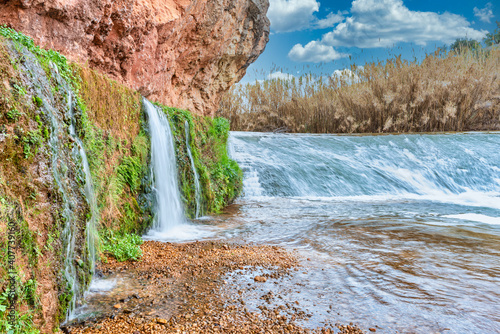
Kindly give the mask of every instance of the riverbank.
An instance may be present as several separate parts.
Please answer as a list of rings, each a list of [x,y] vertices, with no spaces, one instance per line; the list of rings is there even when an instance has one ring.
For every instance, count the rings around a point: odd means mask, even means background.
[[[173,333],[177,332],[198,333],[250,333],[254,332],[267,333],[364,333],[355,326],[342,326],[332,323],[325,324],[321,328],[309,329],[302,325],[313,315],[297,301],[274,307],[271,300],[284,298],[280,295],[274,295],[270,290],[251,302],[252,306],[248,306],[246,300],[258,290],[266,290],[265,285],[278,285],[287,277],[293,276],[298,270],[304,270],[297,255],[275,246],[224,243],[220,241],[207,241],[179,244],[146,241],[142,246],[143,256],[140,261],[118,262],[112,258],[108,258],[98,266],[98,273],[104,278],[119,280],[125,283],[110,293],[104,293],[89,299],[89,303],[99,304],[100,310],[90,319],[77,321],[73,324],[62,329],[69,333]],[[231,276],[239,276],[236,283]],[[247,284],[241,283],[242,277]]]

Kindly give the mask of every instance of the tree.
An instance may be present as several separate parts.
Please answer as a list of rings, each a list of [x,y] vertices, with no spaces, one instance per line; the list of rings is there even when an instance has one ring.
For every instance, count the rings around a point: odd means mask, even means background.
[[[496,21],[497,27],[492,33],[488,33],[484,39],[484,43],[488,46],[491,46],[500,43],[500,21]]]
[[[458,38],[450,47],[451,51],[453,51],[457,53],[460,53],[467,50],[476,51],[480,49],[481,48],[481,44],[477,41],[472,39],[462,38]]]

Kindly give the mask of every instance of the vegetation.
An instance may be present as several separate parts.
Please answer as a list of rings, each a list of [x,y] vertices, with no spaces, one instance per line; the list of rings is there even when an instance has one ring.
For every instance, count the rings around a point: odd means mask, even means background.
[[[473,51],[479,51],[482,47],[480,43],[476,40],[465,38],[460,38],[462,39],[458,39],[450,46],[450,50],[456,53],[459,53]]]
[[[196,209],[194,176],[190,160],[187,153],[185,124],[187,120],[189,128],[190,145],[195,166],[200,178],[200,184],[202,191],[202,212],[206,214],[218,212],[234,200],[241,190],[242,186],[242,173],[237,163],[229,158],[227,152],[227,141],[229,134],[229,123],[227,119],[198,116],[184,110],[159,105],[169,118],[175,140],[179,178],[181,186],[181,192],[188,216],[194,217]]]
[[[486,36],[485,40],[484,38],[484,43],[488,46],[492,46],[498,44],[500,44],[500,21],[496,21],[497,27],[492,33],[488,33]]]
[[[252,131],[277,131],[323,133],[351,133],[416,132],[483,130],[500,130],[500,79],[497,72],[500,67],[500,51],[476,52],[465,50],[459,53],[439,51],[426,57],[421,63],[405,61],[398,57],[382,62],[368,64],[362,67],[353,66],[342,75],[325,78],[312,75],[305,75],[287,80],[276,79],[233,87],[223,99],[218,114],[229,119],[233,130]]]
[[[142,238],[137,234],[115,233],[109,231],[108,233],[104,233],[103,240],[103,252],[113,256],[120,262],[128,260],[139,260],[142,255],[142,251],[140,247],[139,247],[143,242]]]
[[[65,57],[51,50],[44,50],[35,45],[31,38],[0,25],[0,136],[0,137],[0,246],[2,253],[0,271],[0,332],[27,333],[49,332],[58,328],[59,322],[64,320],[73,295],[63,275],[64,259],[64,244],[61,237],[67,218],[63,213],[64,195],[57,185],[53,168],[53,150],[49,142],[55,139],[59,144],[57,166],[67,170],[65,182],[74,193],[75,203],[71,208],[77,223],[74,230],[76,237],[75,261],[78,281],[85,287],[91,275],[85,235],[86,223],[92,214],[84,195],[85,176],[81,159],[75,154],[81,141],[85,150],[96,194],[100,251],[121,261],[141,258],[141,235],[151,224],[153,215],[150,167],[150,140],[141,109],[140,94],[90,69],[73,64],[68,64]],[[229,126],[228,120],[199,117],[178,109],[163,107],[170,119],[175,132],[182,192],[188,212],[194,212],[194,187],[191,166],[186,154],[184,121],[188,120],[194,161],[199,173],[203,190],[205,213],[219,211],[236,196],[241,188],[241,172],[235,162],[229,159],[226,149]],[[7,222],[11,219],[7,209],[16,211],[17,232],[16,271],[18,302],[16,306],[17,324],[13,327],[6,321],[6,312],[9,302],[6,296],[9,291],[7,269]],[[63,130],[55,136],[53,122],[56,118]],[[70,130],[72,125],[76,128],[77,136]]]
[[[100,228],[116,232],[141,234],[150,226],[152,218],[151,207],[151,200],[147,197],[150,191],[149,176],[149,159],[150,141],[144,128],[139,94],[112,80],[88,68],[79,68],[75,70],[81,79],[80,89],[80,107],[82,111],[82,116],[78,125],[79,135],[84,144],[94,185],[99,213]]]

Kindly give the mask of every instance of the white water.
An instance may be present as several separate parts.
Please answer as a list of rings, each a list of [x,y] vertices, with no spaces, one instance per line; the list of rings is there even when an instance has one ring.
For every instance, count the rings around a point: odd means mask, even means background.
[[[73,92],[71,86],[59,73],[56,65],[49,63],[50,75],[50,81],[46,72],[34,55],[25,48],[21,47],[10,48],[14,58],[23,58],[19,73],[23,78],[24,83],[30,85],[36,96],[40,97],[43,103],[40,115],[44,119],[43,112],[48,119],[50,134],[48,140],[54,188],[53,192],[57,195],[56,201],[61,204],[62,211],[54,213],[57,220],[61,218],[62,222],[53,222],[63,224],[61,233],[63,265],[62,273],[72,297],[69,303],[66,316],[69,318],[83,295],[83,290],[86,282],[82,282],[79,278],[78,272],[84,270],[79,267],[77,260],[83,261],[87,255],[91,262],[91,271],[94,267],[95,249],[94,245],[95,237],[95,222],[97,210],[86,155],[81,142],[75,134]],[[77,217],[75,213],[81,204],[84,191],[90,206],[91,218],[86,223],[85,237],[86,245],[78,244],[77,237],[80,233],[81,217]],[[72,144],[64,139],[69,135],[75,141],[70,155],[66,146]],[[67,98],[66,108],[59,108],[60,98]],[[81,249],[85,247],[89,254],[78,254],[77,249]],[[58,86],[57,92],[49,88],[54,85]],[[79,260],[77,255],[83,256]]]
[[[190,130],[188,121],[185,121],[185,130],[186,142],[187,152],[190,160],[194,178],[195,188],[195,197],[196,205],[195,218],[199,218],[203,214],[201,204],[202,204],[201,193],[201,189],[199,180],[199,176],[196,168],[192,154],[190,143]]]
[[[300,300],[300,306],[316,313],[307,323],[314,328],[326,320],[342,323],[357,322],[365,331],[377,325],[377,333],[500,333],[500,315],[498,308],[500,293],[500,133],[375,136],[296,135],[234,132],[230,138],[230,153],[244,171],[244,194],[232,211],[221,218],[219,225],[227,228],[218,235],[223,238],[281,245],[298,250],[313,268],[277,285],[269,283],[256,293],[282,294],[285,303]],[[252,307],[252,300],[246,300],[248,307]]]
[[[153,178],[153,184],[156,202],[155,205],[155,215],[153,227],[144,237],[144,239],[154,240],[169,241],[194,240],[206,236],[208,232],[201,227],[187,223],[181,201],[177,173],[176,158],[173,138],[168,119],[162,111],[147,100],[143,99],[144,106],[147,114],[151,139],[151,149],[152,155],[151,162]]]

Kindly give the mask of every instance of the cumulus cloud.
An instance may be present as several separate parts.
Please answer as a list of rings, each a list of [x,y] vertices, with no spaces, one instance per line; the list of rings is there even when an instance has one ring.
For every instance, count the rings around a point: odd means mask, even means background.
[[[308,28],[315,19],[314,13],[319,10],[320,3],[315,0],[271,0],[269,9],[267,15],[271,22],[271,29],[276,32],[288,32],[300,30]]]
[[[487,3],[485,7],[486,8],[480,9],[474,6],[473,12],[474,10],[474,15],[479,18],[479,20],[490,24],[491,20],[494,16],[492,9],[492,5],[491,3]]]
[[[335,14],[335,13],[331,12],[328,14],[326,18],[317,20],[313,23],[313,27],[317,29],[323,29],[333,27],[338,23],[343,21],[344,17],[343,13],[339,11],[339,12]]]
[[[413,42],[420,45],[424,45],[431,41],[438,41],[451,44],[457,38],[466,37],[480,40],[488,33],[484,30],[480,31],[470,28],[470,23],[462,16],[450,13],[439,14],[434,12],[411,11],[404,5],[402,0],[356,0],[352,2],[351,16],[346,18],[344,22],[338,24],[333,31],[323,35],[322,44],[330,46],[340,46],[366,48],[383,47],[389,47],[399,42]]]
[[[270,6],[267,15],[271,22],[271,29],[276,33],[297,31],[307,29],[324,29],[333,27],[338,23],[343,21],[345,12],[338,11],[337,13],[330,12],[324,19],[318,19],[314,14],[319,11],[320,3],[315,0],[270,0]]]
[[[296,44],[290,51],[288,55],[290,59],[294,61],[301,62],[327,62],[342,58],[348,56],[348,55],[337,52],[332,46],[326,45],[318,41],[312,41],[304,46],[301,44]]]

